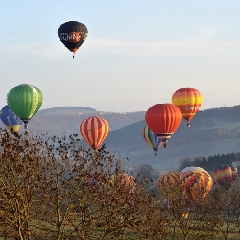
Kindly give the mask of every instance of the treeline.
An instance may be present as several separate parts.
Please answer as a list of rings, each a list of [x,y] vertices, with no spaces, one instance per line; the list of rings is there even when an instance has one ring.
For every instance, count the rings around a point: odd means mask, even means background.
[[[126,239],[130,240],[143,239],[147,240],[162,239],[239,239],[240,225],[240,201],[239,182],[228,191],[217,187],[206,196],[200,204],[196,204],[193,199],[187,199],[182,189],[176,200],[166,202],[162,195],[154,193],[152,186],[156,184],[158,173],[148,164],[140,165],[128,173],[126,164],[122,162],[121,157],[109,153],[104,145],[97,152],[79,145],[80,140],[77,134],[66,136],[60,138],[40,133],[35,135],[29,131],[23,134],[15,133],[0,128],[0,239],[25,240],[93,240]]]
[[[215,108],[203,110],[198,112],[199,118],[205,117],[210,118],[215,118],[226,120],[235,121],[239,121],[240,119],[240,105],[236,105],[238,106],[229,107],[225,107]]]
[[[232,163],[232,162],[240,160],[240,151],[239,153],[235,153],[221,154],[222,155],[219,154],[207,157],[193,157],[195,158],[187,157],[183,158],[180,162],[180,170],[181,170],[186,167],[192,166],[196,166],[201,167],[208,171],[213,171],[215,167],[219,166],[220,165],[231,165]]]

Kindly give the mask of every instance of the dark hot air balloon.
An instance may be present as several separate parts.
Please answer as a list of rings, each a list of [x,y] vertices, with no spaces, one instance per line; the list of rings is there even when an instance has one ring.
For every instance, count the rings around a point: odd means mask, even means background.
[[[88,31],[86,27],[83,23],[76,21],[69,21],[60,25],[60,26],[58,29],[58,36],[60,40],[64,45],[67,48],[72,52],[75,54],[76,52],[79,48],[84,42],[87,37],[88,33]],[[73,57],[74,59],[74,54]]]

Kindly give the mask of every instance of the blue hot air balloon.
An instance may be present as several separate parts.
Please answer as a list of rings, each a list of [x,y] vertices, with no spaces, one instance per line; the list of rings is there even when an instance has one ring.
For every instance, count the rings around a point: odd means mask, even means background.
[[[14,113],[13,112],[7,104],[6,106],[1,109],[0,114],[0,118],[5,125],[10,131],[17,132],[19,130],[22,123],[22,122],[18,116]]]
[[[147,143],[155,152],[155,157],[157,154],[157,150],[162,146],[162,142],[160,138],[147,126],[149,125],[147,125],[143,128],[142,133],[144,139]]]

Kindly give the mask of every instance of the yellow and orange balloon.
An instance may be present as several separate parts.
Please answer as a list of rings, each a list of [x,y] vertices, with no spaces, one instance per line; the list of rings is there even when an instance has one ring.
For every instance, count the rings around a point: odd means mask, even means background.
[[[165,174],[157,180],[157,188],[160,193],[166,198],[170,201],[175,201],[181,198],[183,191],[180,179],[180,176],[179,172],[167,172],[169,173]]]
[[[188,122],[186,126],[190,127],[190,122],[191,120],[195,115],[198,111],[202,104],[203,98],[201,93],[197,89],[188,87],[189,88],[181,88],[176,91],[172,96],[172,104],[178,107],[180,110],[182,114],[182,117]]]
[[[225,189],[229,189],[231,186],[235,181],[237,177],[238,173],[238,169],[230,165],[223,165],[216,167],[214,170],[214,177],[219,185],[223,187]]]
[[[96,151],[97,151],[99,147],[105,139],[106,138],[109,131],[109,127],[108,123],[104,118],[96,116],[90,116],[82,121],[80,125],[80,132],[83,137],[88,144]]]

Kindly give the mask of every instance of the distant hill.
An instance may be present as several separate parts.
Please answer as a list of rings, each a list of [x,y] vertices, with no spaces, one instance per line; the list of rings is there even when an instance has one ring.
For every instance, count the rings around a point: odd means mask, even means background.
[[[203,156],[207,157],[210,155],[236,152],[240,152],[240,106],[236,106],[234,107],[215,108],[197,112],[198,113],[191,122],[191,127],[187,128],[185,119],[183,119],[179,128],[176,132],[170,139],[168,145],[168,149],[160,148],[158,152],[158,156],[155,157],[153,152],[143,139],[141,131],[145,125],[145,121],[140,121],[125,127],[119,130],[113,131],[109,134],[105,142],[108,147],[112,149],[114,148],[124,155],[129,157],[130,161],[136,164],[143,163],[149,163],[155,168],[166,171],[177,168],[180,160],[185,157],[190,157]]]
[[[129,112],[121,113],[101,111],[97,111],[96,109],[88,107],[56,107],[47,109],[39,110],[29,123],[29,130],[41,129],[45,132],[49,132],[60,136],[63,132],[68,135],[73,133],[79,133],[79,126],[82,120],[89,116],[94,115],[100,116],[107,120],[110,127],[110,131],[119,129],[128,125],[139,121],[144,119],[145,112]]]
[[[64,133],[68,135],[74,133],[79,133],[79,125],[84,118],[91,115],[96,115],[101,116],[109,122],[110,127],[110,131],[105,142],[107,148],[114,152],[120,153],[124,158],[128,157],[131,164],[137,165],[141,163],[149,163],[155,168],[164,171],[177,168],[180,160],[185,157],[190,157],[203,156],[207,157],[210,155],[235,152],[240,152],[240,106],[226,107],[203,110],[198,112],[191,122],[191,128],[186,128],[186,121],[183,119],[179,128],[176,132],[170,139],[168,145],[168,149],[160,148],[156,157],[151,149],[145,142],[142,137],[142,130],[146,123],[144,122],[145,111],[122,113],[99,111],[93,108],[87,107],[59,107],[40,110],[29,123],[29,131],[34,131],[38,129],[60,136]],[[4,126],[1,122],[0,126]]]

